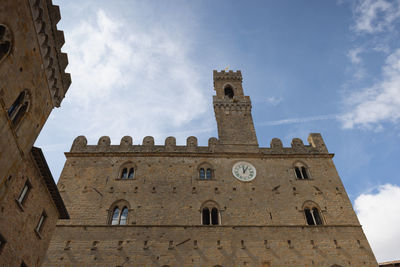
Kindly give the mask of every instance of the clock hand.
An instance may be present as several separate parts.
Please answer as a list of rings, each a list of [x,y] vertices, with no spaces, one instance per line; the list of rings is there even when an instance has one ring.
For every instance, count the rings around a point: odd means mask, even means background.
[[[246,167],[243,172],[244,174],[248,168],[249,167]]]

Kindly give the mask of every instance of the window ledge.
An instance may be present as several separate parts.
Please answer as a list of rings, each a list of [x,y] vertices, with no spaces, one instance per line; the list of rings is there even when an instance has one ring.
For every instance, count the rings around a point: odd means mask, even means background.
[[[310,181],[311,179],[311,181],[315,179],[311,178],[304,179],[296,178],[296,180],[303,181]]]
[[[124,179],[120,178],[115,178],[115,180],[122,181],[129,181],[138,180],[135,178],[128,178]]]
[[[43,239],[43,238],[40,232],[38,232],[35,228],[34,231],[39,239]]]
[[[15,201],[17,205],[22,212],[24,212],[24,207],[22,206],[22,202],[21,204],[16,198]]]
[[[202,179],[198,178],[195,180],[200,181],[216,181],[216,179]]]

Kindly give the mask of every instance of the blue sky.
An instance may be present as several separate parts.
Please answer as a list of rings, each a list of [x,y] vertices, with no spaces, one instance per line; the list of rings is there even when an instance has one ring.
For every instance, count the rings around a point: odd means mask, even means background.
[[[400,116],[400,2],[380,0],[346,1],[226,1],[93,1],[59,1],[62,18],[57,28],[64,30],[66,42],[62,50],[68,53],[72,84],[60,108],[53,111],[36,144],[43,148],[54,177],[57,181],[65,161],[63,152],[68,151],[74,138],[79,135],[86,135],[90,144],[96,144],[99,136],[110,135],[113,144],[118,144],[124,135],[132,136],[135,144],[141,143],[144,136],[153,135],[157,144],[163,144],[166,136],[176,136],[178,144],[185,144],[187,136],[193,135],[198,137],[200,145],[206,145],[209,137],[217,136],[216,125],[212,105],[213,86],[212,71],[227,68],[243,71],[245,94],[250,96],[253,104],[253,117],[260,145],[266,147],[274,137],[281,138],[285,146],[290,146],[291,138],[300,137],[306,142],[309,132],[321,132],[330,152],[335,153],[334,161],[366,234],[379,261],[399,259],[400,235],[400,206],[400,175],[398,171],[400,148],[399,120]]]

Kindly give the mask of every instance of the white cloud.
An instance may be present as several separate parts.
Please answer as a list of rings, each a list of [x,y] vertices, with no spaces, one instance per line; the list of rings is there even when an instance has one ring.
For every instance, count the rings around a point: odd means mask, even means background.
[[[380,262],[400,259],[400,233],[399,229],[400,221],[400,199],[400,187],[396,185],[386,184],[379,187],[377,193],[362,194],[355,200],[354,205],[357,214],[364,231],[368,239],[376,257],[379,263]]]
[[[354,72],[353,76],[355,80],[359,80],[363,79],[366,75],[366,73],[365,69],[361,63],[362,63],[362,60],[361,53],[365,52],[363,51],[365,50],[361,47],[356,47],[348,51],[347,56],[349,58],[351,63],[354,64]]]
[[[68,54],[70,64],[68,68],[72,75],[73,82],[61,109],[57,114],[57,120],[61,123],[74,123],[74,131],[87,136],[93,140],[103,135],[108,135],[113,139],[113,143],[118,142],[123,135],[130,135],[141,138],[146,135],[152,135],[158,137],[166,132],[176,131],[180,133],[180,127],[199,117],[209,110],[206,99],[206,94],[208,87],[201,84],[196,66],[188,56],[189,50],[188,42],[190,38],[181,33],[178,27],[165,28],[156,19],[151,27],[130,21],[128,23],[122,18],[113,17],[100,9],[96,15],[95,19],[85,19],[66,32],[66,45],[64,49]],[[142,142],[136,139],[135,143]]]
[[[358,64],[362,61],[360,56],[358,55],[364,50],[360,47],[356,47],[356,48],[350,50],[347,55],[352,63],[354,64]]]
[[[268,97],[266,101],[268,101],[266,102],[274,106],[278,105],[283,99],[280,97]]]
[[[389,121],[394,123],[398,121],[400,117],[400,49],[399,49],[390,55],[389,55],[383,68],[383,80],[368,88],[352,94],[346,99],[346,103],[350,110],[350,111],[341,117],[345,128],[352,128],[355,126],[360,126],[370,128],[375,125],[375,129],[381,127],[381,123]]]
[[[361,0],[356,7],[354,14],[355,20],[354,30],[358,32],[372,33],[381,32],[391,28],[394,21],[400,17],[400,8],[399,1],[373,0]]]
[[[268,121],[259,123],[259,125],[266,126],[271,126],[287,124],[292,124],[305,123],[315,121],[326,120],[337,119],[338,117],[338,115],[331,114],[329,115],[323,115],[307,117],[299,118],[281,119],[283,120]]]

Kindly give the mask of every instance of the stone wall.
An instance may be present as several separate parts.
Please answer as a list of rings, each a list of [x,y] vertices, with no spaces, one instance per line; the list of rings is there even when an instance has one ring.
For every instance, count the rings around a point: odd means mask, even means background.
[[[55,204],[53,197],[59,196],[56,190],[49,192],[48,186],[39,172],[31,153],[33,145],[51,112],[53,108],[59,106],[71,82],[70,75],[64,71],[68,63],[67,55],[61,52],[64,41],[63,32],[58,30],[56,25],[60,18],[60,14],[58,6],[53,5],[51,0],[2,0],[0,6],[0,146],[0,203],[1,207],[0,226],[0,234],[7,240],[0,252],[0,266],[20,266],[22,260],[29,266],[40,266],[59,215],[56,205],[63,202],[59,198]],[[9,111],[22,92],[26,92],[23,103],[28,102],[26,112],[21,112],[19,123],[13,122],[13,113]],[[18,206],[16,201],[27,178],[33,186],[26,202],[26,206]],[[41,237],[33,232],[44,209],[47,217]]]
[[[0,121],[1,125],[0,130],[0,179],[10,176],[10,168],[17,168],[23,157],[29,153],[35,141],[53,108],[59,106],[71,82],[69,74],[64,72],[68,62],[66,54],[60,52],[64,41],[63,32],[56,29],[56,25],[60,17],[58,6],[53,6],[50,0],[3,0],[0,9],[0,23],[7,31],[11,45],[8,53],[0,57]],[[18,97],[20,93],[25,90],[29,93],[30,104],[27,111],[18,125],[14,127],[8,117],[7,111]]]
[[[351,226],[345,227],[326,226],[320,227],[274,226],[233,226],[169,226],[116,226],[112,227],[88,225],[84,226],[75,225],[73,226],[58,226],[45,260],[44,266],[178,266],[281,266],[378,266],[360,227]]]
[[[30,154],[22,163],[18,171],[5,182],[3,186],[7,189],[0,204],[0,234],[6,239],[6,243],[0,254],[0,266],[19,266],[23,260],[27,266],[40,266],[47,249],[58,219],[59,215],[58,211],[33,158]],[[32,186],[23,204],[20,206],[17,200],[27,180]],[[43,225],[42,231],[38,234],[35,230],[43,211],[46,213],[47,217]]]
[[[60,220],[48,252],[45,266],[91,264],[99,266],[121,265],[136,266],[215,266],[259,266],[302,265],[329,266],[336,264],[343,266],[352,265],[376,266],[375,258],[363,233],[332,160],[320,135],[311,133],[308,146],[299,139],[294,139],[290,148],[283,147],[279,139],[273,139],[269,148],[240,152],[220,143],[213,137],[207,147],[197,146],[197,139],[189,137],[186,146],[176,146],[174,137],[167,138],[164,146],[156,146],[152,137],[144,138],[142,145],[132,145],[132,137],[123,137],[119,145],[111,145],[108,137],[101,137],[97,145],[88,145],[86,139],[82,136],[75,139],[67,158],[58,186],[71,216],[70,221]],[[220,212],[221,226],[201,226],[201,206],[208,201],[214,202]],[[232,166],[239,161],[247,161],[256,167],[257,177],[250,182],[241,182],[232,176]],[[124,201],[129,209],[127,226],[109,226],[112,207],[119,201]],[[323,225],[307,226],[303,205],[311,201],[320,209],[323,219]],[[297,179],[293,168],[298,162],[307,167],[310,179]],[[212,180],[199,180],[199,168],[205,164],[213,169]],[[134,179],[120,179],[121,169],[125,166],[134,166],[135,172]]]

